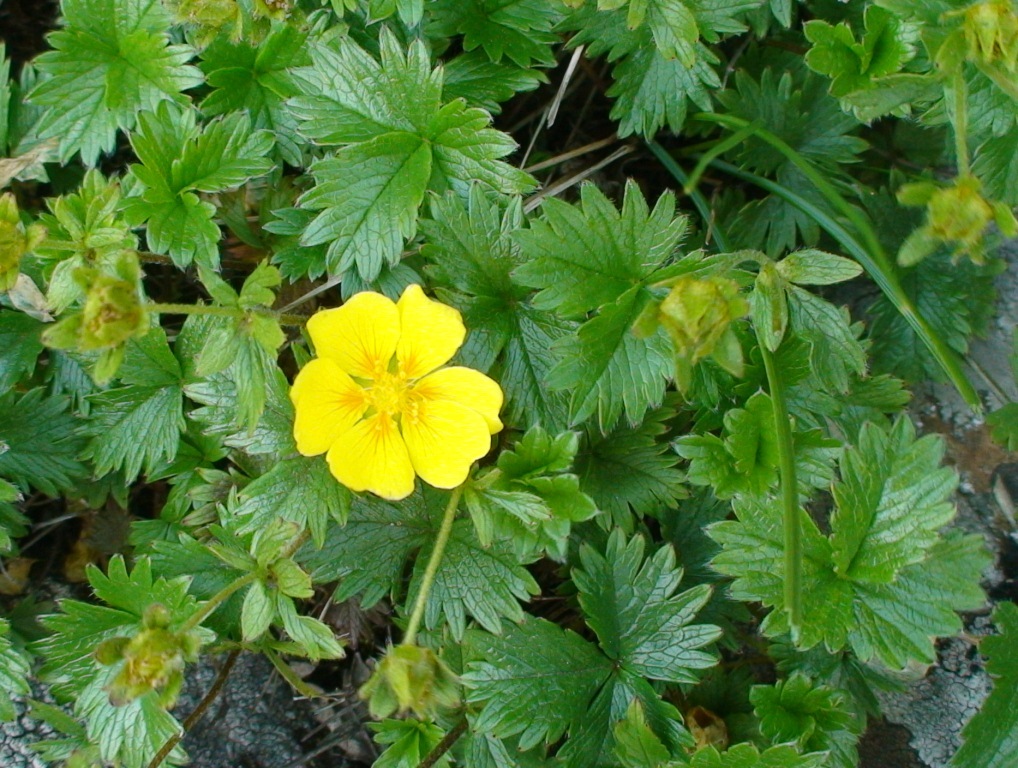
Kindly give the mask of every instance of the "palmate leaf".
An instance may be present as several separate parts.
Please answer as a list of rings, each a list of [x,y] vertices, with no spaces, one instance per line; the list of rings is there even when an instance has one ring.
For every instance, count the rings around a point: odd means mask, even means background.
[[[610,116],[619,123],[619,136],[636,134],[651,137],[666,125],[673,132],[680,132],[691,103],[701,110],[712,110],[711,91],[720,88],[721,81],[713,67],[718,59],[700,42],[693,47],[696,59],[689,65],[677,57],[668,58],[657,48],[649,24],[633,28],[628,24],[624,10],[598,11],[589,3],[566,20],[562,25],[576,32],[569,45],[586,45],[591,55],[607,55],[608,60],[616,63],[612,73],[613,83],[606,93],[615,100]]]
[[[636,428],[622,422],[606,436],[591,428],[586,431],[586,440],[577,457],[575,469],[581,480],[581,487],[594,498],[599,508],[609,513],[617,526],[628,527],[632,525],[630,515],[654,515],[672,506],[687,494],[682,484],[683,474],[676,467],[677,459],[669,449],[668,443],[656,440],[667,430],[663,423],[677,414],[674,408],[666,405],[646,413],[642,424]]]
[[[203,83],[200,71],[186,63],[194,53],[188,45],[168,45],[169,14],[159,0],[63,0],[60,6],[67,26],[48,37],[53,50],[42,54],[34,61],[45,76],[29,94],[32,101],[48,108],[37,124],[42,127],[40,138],[59,138],[61,159],[64,163],[78,150],[87,166],[95,166],[100,153],[113,151],[116,129],[133,129],[139,110],[154,109],[161,100],[186,101],[180,93]]]
[[[858,764],[857,744],[863,723],[848,706],[845,696],[829,687],[816,685],[804,675],[795,674],[770,686],[755,686],[749,694],[760,722],[761,733],[774,744],[795,743],[803,752],[828,752],[830,768],[855,768]]]
[[[529,67],[538,64],[546,66],[554,64],[555,60],[551,47],[558,42],[558,37],[550,31],[563,15],[563,8],[554,3],[548,3],[543,0],[438,0],[429,4],[428,34],[443,37],[450,37],[457,34],[463,34],[463,50],[470,52],[480,47],[492,62],[500,62],[505,57],[521,67]]]
[[[1018,607],[1013,603],[998,604],[992,618],[1001,634],[981,639],[980,652],[989,659],[986,668],[993,681],[991,693],[980,710],[965,727],[963,734],[964,744],[950,762],[956,768],[1005,768],[1018,751]]]
[[[273,133],[279,153],[286,162],[296,166],[302,165],[301,145],[298,140],[296,118],[285,106],[286,99],[297,95],[298,89],[291,68],[311,63],[306,48],[307,34],[291,24],[275,25],[258,46],[245,41],[234,41],[225,35],[218,36],[202,53],[200,66],[213,90],[201,103],[202,112],[210,117],[245,110],[250,114],[254,129],[266,129]]]
[[[364,606],[369,607],[388,594],[399,595],[408,556],[419,550],[407,596],[408,605],[419,587],[428,558],[427,554],[437,535],[448,495],[427,489],[422,493],[417,493],[397,505],[373,498],[354,498],[345,528],[329,527],[323,548],[305,553],[300,560],[311,572],[315,582],[339,581],[334,599],[341,601],[357,595]],[[482,546],[470,520],[460,520],[455,523],[426,605],[425,623],[428,628],[435,628],[444,616],[455,638],[462,637],[468,615],[490,631],[499,631],[502,616],[518,621],[523,615],[519,602],[538,592],[536,583],[517,558],[510,542],[499,539],[486,548]]]
[[[548,375],[549,386],[571,392],[570,421],[576,424],[596,414],[600,430],[609,431],[624,411],[632,424],[638,423],[649,406],[660,404],[672,365],[669,342],[662,332],[640,340],[630,330],[651,296],[644,287],[660,279],[686,229],[687,218],[674,215],[674,196],[665,193],[651,211],[637,186],[629,182],[620,211],[591,184],[581,188],[581,206],[573,206],[555,199],[545,201],[542,218],[517,234],[526,260],[513,274],[516,282],[541,290],[532,301],[538,309],[552,309],[568,320],[601,310],[578,329],[576,335],[566,336],[554,345],[560,361]]]
[[[444,62],[443,100],[449,101],[459,98],[464,99],[468,106],[480,108],[497,115],[501,110],[500,103],[508,100],[516,93],[532,91],[548,80],[540,70],[523,69],[507,62],[491,62],[484,53],[477,51],[456,56]]]
[[[485,704],[473,726],[501,737],[518,735],[521,749],[555,742],[568,732],[569,738],[558,753],[559,760],[574,768],[599,764],[610,757],[614,748],[613,722],[623,719],[632,700],[639,700],[656,735],[672,750],[688,742],[688,734],[681,728],[675,708],[661,700],[644,676],[670,681],[695,680],[695,671],[715,664],[715,658],[701,649],[721,635],[717,627],[689,623],[709,597],[710,587],[702,586],[675,595],[682,571],[674,568],[674,553],[667,546],[644,561],[644,540],[638,536],[628,541],[617,531],[609,540],[604,556],[587,545],[582,551],[583,569],[573,572],[588,623],[598,636],[599,647],[544,620],[531,618],[519,625],[505,628],[501,637],[473,632],[467,637],[473,659],[463,679],[469,690],[468,701]]]
[[[923,473],[935,452],[928,444],[902,445],[910,431],[899,425],[893,429],[886,443],[867,434],[843,463],[842,475],[849,478],[836,494],[836,501],[855,504],[852,489],[868,487],[869,514],[837,508],[831,518],[832,534],[824,536],[810,518],[803,517],[803,582],[811,586],[805,591],[800,646],[806,650],[822,642],[833,653],[850,647],[864,662],[875,657],[891,668],[901,668],[911,660],[926,662],[934,660],[933,638],[954,633],[962,626],[955,611],[977,609],[985,599],[979,587],[979,576],[988,559],[978,537],[954,535],[937,538],[927,532],[945,521],[941,501],[954,485],[943,486],[943,476],[935,473],[929,483]],[[783,541],[780,506],[772,500],[747,500],[734,503],[737,519],[712,525],[709,534],[724,547],[713,563],[716,570],[735,578],[731,592],[737,599],[756,600],[773,607],[762,628],[771,637],[789,631],[783,596]],[[877,559],[868,569],[866,557],[861,558],[857,578],[846,572],[845,552],[850,547],[889,558],[886,564]],[[888,445],[895,441],[906,457],[890,477],[875,469]],[[902,527],[920,534],[914,552],[905,542]],[[879,501],[885,487],[886,502]]]
[[[217,244],[221,233],[214,220],[215,206],[199,198],[198,193],[218,192],[240,185],[250,178],[264,174],[273,166],[266,156],[272,145],[272,135],[265,131],[253,131],[248,114],[237,112],[213,121],[199,130],[194,109],[183,110],[164,102],[155,111],[142,113],[138,118],[139,126],[130,139],[141,164],[131,165],[131,177],[141,184],[124,203],[125,216],[134,225],[146,224],[149,248],[170,255],[178,266],[184,267],[196,258],[205,267],[216,268],[219,260]]]
[[[319,212],[305,230],[301,243],[307,247],[327,243],[326,261],[329,272],[342,273],[355,268],[365,282],[376,280],[384,265],[393,266],[399,261],[404,241],[416,233],[417,212],[427,189],[441,193],[451,188],[464,196],[471,182],[478,181],[503,193],[523,192],[533,185],[531,177],[500,160],[516,147],[508,136],[489,127],[491,116],[458,100],[442,105],[442,71],[432,68],[424,43],[414,42],[405,51],[390,31],[382,30],[379,61],[348,39],[340,38],[311,48],[312,66],[295,70],[301,94],[288,102],[304,134],[317,143],[342,147],[311,166],[316,185],[298,201],[302,208]]]
[[[469,335],[459,355],[464,364],[494,375],[506,395],[507,422],[519,426],[539,424],[553,432],[563,430],[568,419],[564,394],[548,390],[546,379],[556,360],[551,351],[552,344],[565,335],[570,325],[553,313],[535,308],[529,300],[530,291],[512,281],[511,272],[523,262],[519,244],[511,235],[521,227],[523,218],[518,197],[504,206],[486,197],[480,184],[472,187],[466,204],[451,193],[432,201],[430,218],[420,222],[426,240],[421,252],[431,265],[427,270],[444,300],[461,310]]]

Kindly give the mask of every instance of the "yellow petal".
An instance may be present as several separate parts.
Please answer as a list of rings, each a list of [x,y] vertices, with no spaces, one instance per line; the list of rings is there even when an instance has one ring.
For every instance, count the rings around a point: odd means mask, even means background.
[[[326,452],[341,434],[349,430],[363,415],[368,405],[364,390],[358,385],[331,359],[318,359],[310,361],[298,374],[289,393],[295,409],[294,435],[299,453],[309,456]]]
[[[422,480],[438,488],[454,488],[465,480],[473,462],[482,457],[489,451],[491,443],[488,426],[480,414],[464,406],[444,400],[420,400],[413,418],[406,412],[403,417],[402,431],[413,467]]]
[[[414,489],[414,472],[405,444],[395,423],[388,414],[378,413],[358,423],[339,437],[327,454],[327,460],[332,474],[342,483],[354,491],[370,491],[385,499],[398,500],[410,495]]]
[[[463,367],[449,367],[433,372],[415,384],[413,389],[422,399],[435,401],[440,400],[457,403],[479,413],[485,419],[490,435],[498,432],[504,427],[498,416],[503,403],[503,393],[498,383],[478,371]]]
[[[331,359],[352,376],[371,379],[386,371],[390,360],[395,351],[400,334],[399,312],[394,302],[381,294],[370,292],[362,292],[353,296],[341,307],[318,312],[309,319],[307,328],[319,357]]]
[[[396,352],[401,371],[409,379],[415,379],[423,376],[447,362],[463,343],[466,332],[459,312],[453,308],[427,298],[419,285],[410,285],[404,291],[397,305],[399,311],[401,332]]]

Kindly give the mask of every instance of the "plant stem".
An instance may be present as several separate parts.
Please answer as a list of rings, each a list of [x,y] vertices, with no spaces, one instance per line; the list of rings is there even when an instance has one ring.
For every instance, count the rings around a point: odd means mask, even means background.
[[[196,628],[234,593],[256,580],[257,576],[256,572],[249,572],[233,581],[214,595],[194,614],[181,626],[178,632],[184,634]]]
[[[202,315],[236,319],[241,319],[250,312],[277,318],[281,325],[296,326],[303,326],[307,320],[306,316],[278,313],[268,309],[245,310],[240,308],[212,305],[169,303],[149,303],[146,308],[151,312],[169,314]]]
[[[957,169],[958,176],[963,177],[969,175],[970,169],[967,139],[968,120],[967,113],[967,100],[968,92],[962,69],[960,67],[953,77],[953,124]]]
[[[791,421],[787,409],[783,384],[772,354],[758,334],[758,345],[766,372],[775,422],[779,465],[784,545],[784,575],[783,594],[793,642],[799,641],[802,617],[802,550],[800,512]]]
[[[230,652],[212,685],[192,712],[187,717],[180,732],[175,734],[168,739],[149,764],[149,768],[158,768],[187,732],[198,722],[221,691],[240,653],[239,648]]]
[[[446,733],[443,737],[418,765],[418,768],[432,768],[466,731],[467,723],[466,717],[462,717],[450,731]]]
[[[406,645],[415,645],[416,635],[420,627],[429,593],[432,586],[446,546],[451,533],[452,527],[463,490],[462,485],[454,489],[445,510],[440,528],[422,580],[408,626],[401,644]]]

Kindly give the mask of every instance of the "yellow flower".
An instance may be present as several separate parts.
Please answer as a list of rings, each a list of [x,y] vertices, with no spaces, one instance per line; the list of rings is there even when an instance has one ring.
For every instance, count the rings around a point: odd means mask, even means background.
[[[472,463],[489,452],[492,435],[503,429],[498,414],[504,397],[498,383],[477,371],[462,367],[442,367],[463,343],[466,331],[458,311],[427,298],[418,284],[405,289],[398,303],[374,292],[358,293],[341,307],[318,312],[306,325],[318,355],[299,372],[290,393],[296,412],[294,434],[299,452],[307,456],[325,453],[332,475],[354,491],[370,491],[386,499],[397,500],[412,494],[415,476],[438,488],[453,488],[465,481]]]

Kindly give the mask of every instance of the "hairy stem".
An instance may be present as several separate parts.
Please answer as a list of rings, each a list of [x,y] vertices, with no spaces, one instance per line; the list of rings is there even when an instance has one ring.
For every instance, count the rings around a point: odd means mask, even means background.
[[[443,737],[418,765],[418,768],[432,768],[465,732],[468,724],[466,718],[462,717],[451,730],[446,733]]]
[[[799,642],[802,618],[802,549],[800,512],[791,420],[787,410],[783,383],[772,353],[758,334],[758,345],[765,368],[775,422],[778,453],[783,524],[784,550],[784,575],[783,594],[793,642]]]
[[[167,314],[202,315],[227,318],[240,319],[251,312],[272,317],[278,320],[281,325],[296,326],[302,326],[307,322],[307,317],[299,315],[278,313],[268,309],[260,310],[246,310],[241,308],[212,305],[171,303],[149,303],[146,308],[151,312]]]
[[[214,595],[194,614],[180,627],[179,633],[183,634],[196,628],[230,597],[239,590],[247,586],[257,579],[257,573],[251,572],[236,579]]]
[[[192,712],[187,717],[180,732],[170,737],[164,744],[149,764],[149,768],[158,768],[180,741],[184,735],[199,721],[223,688],[240,653],[238,648],[229,653],[224,663],[212,685]]]
[[[449,538],[463,489],[462,485],[453,490],[443,516],[442,522],[431,554],[422,581],[404,637],[401,645],[414,645],[423,616],[429,593],[432,586],[446,546]]]
[[[967,176],[970,172],[970,161],[968,149],[967,137],[968,127],[967,102],[968,91],[962,70],[960,67],[953,77],[952,89],[953,93],[953,125],[955,144],[957,171],[959,176]]]

